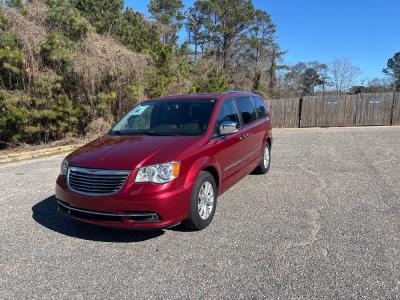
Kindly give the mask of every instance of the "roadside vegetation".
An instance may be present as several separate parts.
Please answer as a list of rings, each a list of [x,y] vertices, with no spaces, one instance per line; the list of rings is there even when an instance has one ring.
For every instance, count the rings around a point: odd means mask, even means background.
[[[255,9],[251,0],[198,0],[186,10],[181,0],[151,0],[149,6],[150,19],[130,8],[124,7],[124,0],[7,0],[2,2],[0,10],[0,149],[21,144],[37,144],[83,136],[93,137],[105,131],[137,102],[143,99],[171,94],[220,91],[230,89],[256,91],[268,98],[286,97],[331,92],[343,93],[350,92],[382,91],[400,89],[400,52],[390,59],[384,72],[388,75],[388,81],[373,80],[361,86],[353,86],[354,80],[359,74],[359,69],[343,58],[328,64],[318,62],[300,63],[293,66],[284,65],[285,49],[281,49],[276,40],[276,28],[268,12]]]

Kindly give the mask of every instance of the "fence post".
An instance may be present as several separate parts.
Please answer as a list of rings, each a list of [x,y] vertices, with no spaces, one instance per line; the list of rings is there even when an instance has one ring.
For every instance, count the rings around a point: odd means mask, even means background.
[[[393,126],[394,110],[395,103],[396,97],[396,92],[393,92],[393,98],[391,110],[390,122],[390,126]]]
[[[302,108],[303,98],[300,98],[299,101],[298,117],[298,128],[302,127],[301,126],[301,122]]]

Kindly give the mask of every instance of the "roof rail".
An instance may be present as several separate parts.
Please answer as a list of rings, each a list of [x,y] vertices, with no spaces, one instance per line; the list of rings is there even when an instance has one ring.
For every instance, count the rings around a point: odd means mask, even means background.
[[[227,90],[229,91],[224,91],[223,94],[234,93],[242,93],[245,91],[233,90]]]
[[[161,98],[171,97],[188,96],[200,96],[214,94],[219,94],[222,92],[198,92],[200,93],[195,92],[194,93],[180,94],[171,94],[160,97],[159,97],[156,99]]]

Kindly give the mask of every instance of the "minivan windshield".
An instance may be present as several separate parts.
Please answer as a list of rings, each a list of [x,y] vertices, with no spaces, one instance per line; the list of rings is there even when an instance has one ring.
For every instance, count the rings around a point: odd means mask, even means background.
[[[138,105],[125,116],[121,121],[116,124],[109,134],[118,135],[132,135],[136,134],[155,135],[182,135],[184,136],[203,135],[207,129],[215,104],[216,100],[169,100],[147,101]]]

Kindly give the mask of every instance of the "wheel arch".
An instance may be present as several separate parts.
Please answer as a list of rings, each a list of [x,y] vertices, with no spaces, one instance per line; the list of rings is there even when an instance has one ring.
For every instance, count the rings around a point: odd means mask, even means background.
[[[218,191],[219,190],[220,184],[220,175],[216,167],[212,165],[210,165],[206,167],[201,171],[205,171],[210,173],[213,177],[216,183]]]
[[[269,146],[271,149],[272,145],[272,139],[269,137],[267,137],[266,142]]]
[[[219,167],[217,163],[213,163],[213,161],[211,157],[203,157],[199,159],[190,167],[190,168],[188,176],[186,179],[186,181],[185,185],[189,185],[193,184],[201,171],[207,171],[213,176],[217,186],[218,191],[219,190],[221,185],[221,173]]]

